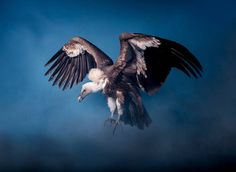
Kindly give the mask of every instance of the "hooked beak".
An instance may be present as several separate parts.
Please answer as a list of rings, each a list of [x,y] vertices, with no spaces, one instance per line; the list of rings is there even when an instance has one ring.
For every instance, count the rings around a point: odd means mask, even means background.
[[[83,99],[84,98],[80,95],[79,97],[78,95],[78,102],[80,103]]]
[[[78,101],[81,102],[88,94],[88,92],[84,91],[78,96]]]

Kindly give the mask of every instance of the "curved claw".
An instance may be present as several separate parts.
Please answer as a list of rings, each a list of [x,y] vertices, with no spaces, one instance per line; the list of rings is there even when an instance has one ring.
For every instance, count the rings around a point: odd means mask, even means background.
[[[116,120],[110,117],[104,121],[104,127],[108,121],[109,122],[112,124],[116,124],[115,123]]]
[[[114,136],[117,126],[121,124],[119,120],[116,120],[114,124],[113,134]]]
[[[114,126],[113,131],[113,135],[115,135],[115,132],[117,128],[117,126],[121,124],[120,120],[119,119],[115,119],[110,117],[104,121],[104,128],[107,122],[111,122],[109,123]]]

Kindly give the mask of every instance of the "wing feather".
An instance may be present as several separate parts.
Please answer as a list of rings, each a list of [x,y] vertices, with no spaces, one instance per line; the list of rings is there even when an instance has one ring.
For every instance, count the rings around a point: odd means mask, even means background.
[[[96,67],[98,68],[102,68],[109,65],[113,64],[112,60],[107,55],[94,45],[88,41],[80,37],[75,37],[63,46],[45,65],[46,66],[52,64],[45,74],[46,75],[50,75],[49,81],[53,81],[53,85],[58,84],[59,88],[63,88],[63,90],[69,87],[71,89],[74,83],[78,84],[84,79],[86,75],[91,69]]]
[[[49,79],[49,81],[53,80],[53,79],[59,72],[63,67],[66,61],[66,57],[62,57],[62,58],[59,64],[55,69],[51,75]]]
[[[68,86],[69,85],[72,74],[73,69],[74,65],[75,64],[71,63],[70,67],[67,78],[63,87],[63,90],[65,90]]]
[[[73,70],[72,74],[73,74],[71,83],[70,87],[71,89],[73,85],[76,80],[77,75],[78,71],[77,69],[78,61],[78,57],[75,61],[74,69]]]
[[[80,64],[80,58],[78,58],[77,66],[77,70],[78,74],[77,75],[76,83],[77,85],[80,81],[81,72],[80,71],[81,67],[80,66],[81,62]]]
[[[62,55],[61,53],[53,64],[48,70],[45,74],[45,76],[51,73],[55,67],[57,67],[59,63],[60,63],[64,53],[62,53]]]
[[[46,66],[53,62],[54,60],[58,58],[58,56],[64,51],[61,49],[44,65]]]
[[[83,62],[81,57],[80,59],[80,65],[79,63],[80,66],[79,71],[80,69],[79,82],[82,81],[83,77]]]
[[[136,75],[136,79],[137,85],[146,92],[151,94],[157,91],[161,86],[165,80],[169,73],[172,68],[174,67],[182,71],[188,76],[193,76],[196,78],[201,77],[203,69],[200,63],[197,59],[187,48],[180,44],[173,41],[154,36],[141,34],[135,34],[123,33],[120,37],[121,45],[121,49],[120,56],[118,60],[118,64],[122,62],[127,64],[123,68],[123,74],[128,75]],[[130,49],[131,46],[132,52]]]
[[[66,80],[70,71],[70,65],[71,67],[70,59],[69,61],[64,72],[62,77],[58,85],[60,89],[61,87],[62,89],[62,87]]]
[[[60,79],[63,75],[67,68],[66,69],[69,60],[66,60],[60,70],[58,74],[53,82],[53,86],[57,84]]]
[[[195,59],[193,55],[191,59],[191,60],[184,55],[180,52],[175,49],[176,48],[171,48],[172,51],[171,51],[175,56],[180,58],[184,60],[185,62],[189,63],[190,66],[194,68],[194,70],[199,74],[197,75],[202,76],[201,74],[202,70],[202,66],[201,66],[199,62],[199,64],[195,62],[194,63]]]

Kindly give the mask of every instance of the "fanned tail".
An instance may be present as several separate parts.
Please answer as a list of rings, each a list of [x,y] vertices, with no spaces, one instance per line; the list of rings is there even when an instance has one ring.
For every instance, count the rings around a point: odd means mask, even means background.
[[[128,124],[132,126],[135,126],[140,129],[144,129],[144,128],[149,126],[150,125],[152,121],[146,109],[142,103],[141,100],[140,95],[137,95],[137,93],[130,91],[132,92],[129,92],[127,96],[126,95],[124,114],[121,117],[121,121],[122,121],[126,124]]]

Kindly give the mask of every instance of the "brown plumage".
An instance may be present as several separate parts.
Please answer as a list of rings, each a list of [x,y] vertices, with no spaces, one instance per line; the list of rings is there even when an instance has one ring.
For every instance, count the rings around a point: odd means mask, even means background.
[[[114,122],[117,124],[121,121],[132,126],[136,126],[141,129],[150,124],[151,120],[142,102],[140,94],[141,90],[149,94],[154,94],[161,87],[172,68],[176,68],[182,71],[188,76],[198,77],[201,76],[202,71],[202,67],[200,63],[192,53],[186,48],[178,43],[158,37],[149,35],[133,33],[122,33],[120,36],[120,54],[115,64],[112,62],[111,58],[90,42],[80,37],[75,37],[67,43],[47,62],[45,66],[52,65],[44,75],[50,75],[49,81],[53,81],[53,85],[57,85],[64,90],[69,87],[72,88],[74,84],[80,83],[89,72],[89,78],[92,82],[87,83],[83,85],[80,96],[78,98],[80,101],[91,92],[103,91],[101,92],[106,95],[111,113],[109,121]],[[116,120],[114,120],[114,114],[118,115]]]

